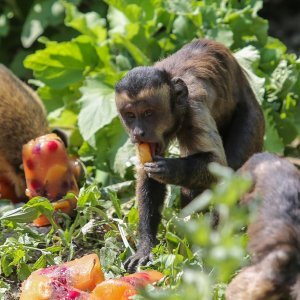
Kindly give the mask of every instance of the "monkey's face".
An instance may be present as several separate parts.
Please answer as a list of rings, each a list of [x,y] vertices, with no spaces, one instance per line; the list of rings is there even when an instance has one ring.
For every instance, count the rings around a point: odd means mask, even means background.
[[[176,124],[176,115],[172,112],[170,100],[170,87],[166,84],[164,84],[156,88],[150,88],[141,90],[136,96],[129,96],[126,91],[120,93],[116,93],[116,104],[121,119],[130,138],[133,143],[149,143],[151,148],[152,155],[162,155],[166,148],[170,140],[174,135]]]

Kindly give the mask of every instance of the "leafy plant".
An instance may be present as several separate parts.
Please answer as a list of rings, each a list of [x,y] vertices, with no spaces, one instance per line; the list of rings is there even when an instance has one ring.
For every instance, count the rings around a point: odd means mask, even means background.
[[[0,296],[9,293],[34,270],[94,251],[100,255],[103,268],[108,277],[120,276],[124,271],[122,263],[132,252],[137,242],[136,229],[138,218],[137,209],[134,203],[134,151],[118,119],[114,103],[114,85],[129,70],[138,65],[150,65],[155,61],[172,53],[194,38],[210,38],[223,43],[232,50],[247,73],[252,86],[264,111],[266,123],[265,150],[287,155],[299,156],[300,114],[300,59],[287,51],[285,45],[275,38],[268,36],[268,22],[257,15],[263,4],[263,0],[204,0],[200,1],[166,0],[107,0],[103,1],[18,0],[6,2],[0,9],[0,60],[11,66],[19,76],[28,77],[28,70],[32,71],[35,79],[29,82],[37,87],[47,109],[50,126],[64,128],[70,135],[70,152],[80,157],[87,167],[87,178],[78,198],[78,206],[75,219],[62,214],[63,224],[57,224],[53,219],[51,228],[39,230],[25,223],[40,213],[52,215],[48,200],[38,198],[13,212],[11,203],[0,201],[1,220],[0,247]],[[142,297],[150,299],[222,299],[226,285],[237,269],[247,261],[245,248],[247,237],[241,230],[245,225],[249,214],[234,204],[249,185],[249,181],[239,177],[228,170],[215,167],[214,171],[221,177],[221,183],[195,200],[181,213],[177,209],[178,189],[171,187],[159,232],[160,243],[153,251],[155,260],[146,266],[163,271],[166,277],[159,290],[147,289]],[[211,214],[203,215],[193,211],[213,206],[221,216],[221,224],[216,230],[211,227]],[[19,64],[24,58],[25,71]],[[12,33],[19,38],[10,39]]]

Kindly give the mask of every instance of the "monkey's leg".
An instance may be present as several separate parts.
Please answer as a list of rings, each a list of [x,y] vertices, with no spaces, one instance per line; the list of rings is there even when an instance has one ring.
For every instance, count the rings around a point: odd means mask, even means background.
[[[156,245],[157,241],[156,237],[158,225],[161,219],[161,209],[165,198],[166,190],[166,186],[163,184],[148,177],[143,169],[139,169],[137,175],[137,189],[136,193],[139,210],[139,238],[140,240],[137,251],[133,256],[129,257],[125,264],[125,268],[131,273],[135,271],[137,266],[146,264],[150,260],[152,248]]]
[[[188,204],[197,196],[203,192],[203,189],[190,189],[183,187],[181,189],[181,207],[185,207]]]
[[[284,299],[289,299],[288,295],[291,285],[295,283],[296,274],[298,273],[297,256],[297,250],[286,245],[279,245],[277,249],[272,250],[259,262],[251,266],[245,268],[231,281],[226,290],[226,300],[245,300]]]
[[[264,127],[264,119],[262,114],[259,108],[257,103],[252,105],[244,103],[245,104],[239,104],[229,126],[226,131],[227,132],[224,136],[223,142],[226,155],[227,159],[228,166],[236,170],[253,154],[262,150],[263,143]]]

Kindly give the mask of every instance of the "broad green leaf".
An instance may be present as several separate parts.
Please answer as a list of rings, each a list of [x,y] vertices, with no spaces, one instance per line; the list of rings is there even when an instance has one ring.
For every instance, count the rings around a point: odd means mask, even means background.
[[[52,88],[60,89],[77,82],[83,80],[85,73],[96,67],[100,62],[95,48],[92,43],[90,38],[85,36],[81,36],[69,42],[64,42],[60,43],[52,42],[47,43],[47,47],[43,50],[39,50],[33,54],[28,56],[24,61],[25,67],[32,69],[36,77],[44,82]]]
[[[95,144],[94,148],[87,144],[83,144],[79,152],[82,157],[93,157],[93,164],[98,168],[103,171],[108,172],[114,175],[114,170],[115,158],[116,154],[121,146],[127,141],[128,137],[124,130],[122,125],[118,117],[115,117],[110,124],[107,125],[97,132],[95,138]]]
[[[223,44],[229,48],[232,46],[233,42],[233,33],[228,25],[216,25],[214,28],[207,30],[206,37],[214,40],[219,42]]]
[[[114,90],[109,86],[105,84],[98,78],[87,78],[84,85],[80,90],[82,92],[82,96],[79,101],[82,103],[82,108],[78,116],[78,123],[80,131],[84,139],[88,141],[93,137],[96,132],[111,122],[117,115],[116,107],[114,100]]]
[[[254,92],[256,97],[261,104],[262,104],[265,91],[264,85],[265,83],[265,78],[258,77],[255,73],[255,67],[258,65],[260,57],[259,53],[255,47],[251,46],[248,46],[236,52],[234,55],[245,72],[247,76],[252,89]]]
[[[172,32],[176,35],[176,39],[182,44],[184,44],[192,40],[195,36],[195,32],[197,28],[195,26],[192,22],[188,17],[183,15],[179,15],[174,21],[173,26],[173,30]]]
[[[127,141],[124,145],[119,148],[116,154],[114,165],[114,171],[124,177],[125,174],[127,169],[133,165],[133,158],[136,154],[134,145],[128,140]]]
[[[66,15],[65,24],[73,28],[81,33],[89,36],[96,42],[103,42],[106,38],[105,19],[100,18],[100,16],[95,12],[91,12],[83,14],[79,12],[75,6],[69,3],[65,3],[66,11]]]
[[[35,208],[31,208],[25,209],[21,207],[20,208],[14,209],[4,213],[1,217],[0,220],[7,220],[15,222],[23,223],[27,223],[32,221],[38,217],[39,213],[37,209]]]

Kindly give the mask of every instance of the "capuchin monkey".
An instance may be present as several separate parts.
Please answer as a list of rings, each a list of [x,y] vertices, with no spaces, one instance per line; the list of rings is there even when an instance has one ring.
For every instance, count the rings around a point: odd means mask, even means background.
[[[121,120],[133,143],[146,143],[150,145],[153,161],[139,166],[137,170],[137,180],[136,193],[139,209],[139,231],[140,241],[136,254],[128,259],[124,266],[130,272],[134,272],[137,266],[144,264],[149,260],[152,248],[157,242],[156,235],[161,216],[160,212],[166,195],[166,184],[172,184],[181,186],[181,194],[182,206],[188,203],[216,180],[209,172],[207,167],[209,163],[214,162],[229,166],[234,169],[238,169],[253,153],[261,151],[263,142],[264,128],[264,118],[260,107],[243,71],[229,50],[221,44],[210,40],[202,39],[188,44],[174,54],[158,62],[153,67],[138,67],[131,70],[116,86],[116,104]],[[164,158],[163,156],[170,142],[175,139],[179,142],[181,158]]]
[[[20,80],[8,69],[4,65],[0,64],[0,178],[5,178],[11,183],[15,191],[16,196],[21,197],[25,197],[25,182],[24,173],[20,166],[22,163],[22,146],[32,139],[50,132],[47,120],[45,109],[37,94],[28,86]]]
[[[241,199],[241,204],[249,205],[252,203],[258,203],[258,210],[255,221],[248,227],[249,242],[248,246],[252,262],[250,266],[246,267],[232,280],[227,289],[226,294],[226,300],[275,300],[300,299],[300,173],[298,169],[285,159],[280,158],[275,155],[267,153],[260,153],[253,156],[241,169],[241,173],[250,173],[254,182],[252,190]]]

